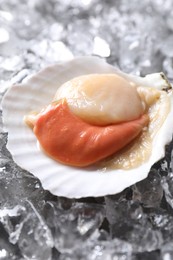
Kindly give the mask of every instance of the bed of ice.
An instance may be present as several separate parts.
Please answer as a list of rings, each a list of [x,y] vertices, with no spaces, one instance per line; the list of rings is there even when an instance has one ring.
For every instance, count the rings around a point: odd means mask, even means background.
[[[7,134],[3,132],[1,119],[0,122],[0,260],[106,260],[169,260],[173,259],[173,176],[171,155],[172,147],[171,143],[166,149],[166,156],[162,161],[154,165],[147,179],[127,189],[120,194],[98,198],[89,198],[74,200],[61,197],[56,197],[43,189],[38,179],[15,164],[9,152],[6,148]],[[1,100],[9,81],[18,82],[31,73],[35,72],[46,65],[65,60],[77,55],[97,55],[104,58],[110,63],[119,67],[126,72],[141,75],[160,71],[164,71],[171,82],[173,77],[173,0],[147,0],[143,1],[111,0],[104,1],[94,0],[0,0],[0,100]]]

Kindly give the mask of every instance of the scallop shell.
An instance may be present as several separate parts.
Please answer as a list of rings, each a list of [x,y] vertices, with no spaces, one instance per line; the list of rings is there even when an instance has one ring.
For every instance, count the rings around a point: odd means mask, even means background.
[[[151,167],[154,163],[164,156],[164,152],[165,145],[171,141],[173,130],[173,122],[170,128],[170,123],[173,117],[172,109],[163,125],[153,141],[153,146],[152,153],[149,160],[136,169],[130,170],[119,170],[101,171],[91,167],[83,169],[62,165],[48,157],[38,148],[37,141],[31,129],[26,126],[23,121],[23,116],[34,110],[38,111],[52,100],[58,86],[74,77],[86,74],[97,73],[117,73],[139,84],[156,87],[162,85],[163,88],[168,85],[162,74],[153,74],[143,78],[133,76],[125,74],[120,71],[99,58],[93,57],[80,57],[63,63],[59,63],[48,67],[36,74],[30,77],[25,79],[22,83],[11,86],[5,95],[2,102],[4,127],[8,134],[8,142],[7,147],[12,154],[15,162],[23,168],[29,171],[40,179],[43,187],[55,195],[76,198],[92,196],[96,197],[111,194],[115,194],[120,192],[131,185],[146,178]]]

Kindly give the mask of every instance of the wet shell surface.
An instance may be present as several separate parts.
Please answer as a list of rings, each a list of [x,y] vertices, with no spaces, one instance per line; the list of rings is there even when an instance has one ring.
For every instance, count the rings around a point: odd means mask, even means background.
[[[15,162],[23,168],[27,170],[39,178],[44,188],[48,190],[55,195],[73,198],[77,198],[93,196],[95,197],[118,193],[133,184],[146,178],[152,165],[160,159],[164,157],[165,151],[165,145],[171,142],[173,130],[173,105],[172,90],[170,85],[167,81],[162,73],[151,74],[143,78],[126,74],[97,57],[80,57],[66,62],[53,65],[46,68],[34,75],[25,79],[21,84],[12,85],[8,90],[3,99],[2,105],[3,111],[3,118],[4,130],[8,132],[8,142],[7,147],[12,154]],[[77,168],[63,165],[53,160],[43,153],[39,147],[37,140],[31,129],[25,124],[23,119],[25,115],[32,111],[39,111],[52,101],[58,87],[67,81],[80,75],[95,74],[115,73],[131,81],[140,86],[156,88],[157,89],[167,89],[171,105],[170,110],[163,124],[155,136],[152,142],[152,149],[151,154],[148,160],[135,168],[126,170],[118,169],[113,169],[105,170],[105,167],[99,168],[95,167]]]

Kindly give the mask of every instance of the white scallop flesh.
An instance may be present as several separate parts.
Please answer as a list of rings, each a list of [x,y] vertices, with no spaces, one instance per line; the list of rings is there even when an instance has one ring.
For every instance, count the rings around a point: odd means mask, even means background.
[[[78,77],[71,80],[62,85],[57,91],[55,95],[54,100],[55,101],[65,98],[66,99],[71,111],[76,115],[86,121],[93,124],[102,125],[110,124],[133,120],[139,118],[143,113],[145,109],[144,101],[142,102],[138,93],[136,85],[124,78],[118,75],[114,74],[91,74]]]
[[[157,73],[149,75],[145,77],[139,77],[132,75],[125,74],[116,68],[108,64],[102,59],[95,57],[79,57],[63,63],[59,63],[48,67],[30,77],[25,79],[22,83],[11,86],[6,93],[2,102],[4,130],[8,132],[8,140],[7,147],[10,151],[15,162],[23,168],[29,171],[40,179],[43,187],[58,196],[64,196],[72,198],[78,198],[92,196],[96,197],[111,194],[115,194],[120,192],[131,185],[146,178],[152,165],[160,159],[164,157],[165,151],[165,145],[171,141],[173,130],[173,99],[172,88],[162,73]],[[150,156],[147,160],[135,168],[126,170],[120,169],[106,170],[106,168],[89,167],[82,169],[63,165],[53,160],[44,154],[38,147],[37,140],[32,131],[23,121],[24,116],[28,114],[32,111],[39,111],[48,104],[52,102],[58,87],[62,85],[73,78],[90,74],[116,74],[133,83],[138,86],[138,93],[141,99],[144,97],[146,103],[150,103],[150,98],[146,98],[144,88],[148,94],[151,88],[161,91],[161,102],[157,105],[161,104],[160,111],[166,111],[167,101],[170,107],[163,123],[152,139],[152,148]],[[167,88],[167,92],[161,90]],[[141,86],[143,89],[141,92]]]

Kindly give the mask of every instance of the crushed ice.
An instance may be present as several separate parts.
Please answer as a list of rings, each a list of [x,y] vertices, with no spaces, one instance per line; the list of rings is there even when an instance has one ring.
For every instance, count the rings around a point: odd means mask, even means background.
[[[7,136],[2,130],[2,116],[0,112],[0,259],[7,260],[11,259],[18,260],[28,259],[47,260],[107,260],[117,259],[121,260],[154,259],[173,259],[173,175],[171,157],[172,143],[167,147],[165,159],[154,166],[147,179],[130,187],[121,193],[103,198],[89,198],[78,200],[55,197],[47,191],[43,190],[38,179],[15,164],[6,148]],[[68,59],[76,55],[97,55],[107,59],[112,65],[117,65],[126,72],[141,75],[162,71],[166,73],[171,82],[173,78],[173,21],[172,0],[148,0],[140,2],[136,0],[132,1],[120,0],[116,1],[82,0],[52,0],[48,1],[40,0],[19,1],[15,0],[2,0],[0,7],[0,101],[8,85],[8,81],[19,82],[31,73],[51,63]]]

